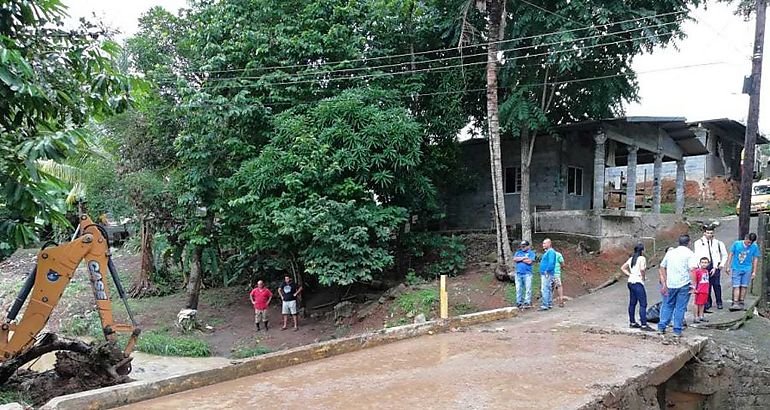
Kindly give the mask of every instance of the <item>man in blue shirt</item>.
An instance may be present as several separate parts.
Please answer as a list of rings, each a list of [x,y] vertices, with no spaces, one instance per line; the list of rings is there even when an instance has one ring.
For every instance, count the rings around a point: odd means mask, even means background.
[[[541,260],[539,272],[541,276],[541,305],[540,310],[549,310],[552,306],[552,282],[554,275],[556,263],[556,253],[552,246],[551,239],[545,238],[542,244],[544,251],[544,253]]]
[[[755,242],[757,238],[756,233],[749,233],[741,240],[734,242],[729,252],[725,267],[728,275],[732,275],[733,301],[730,311],[745,309],[745,299],[750,281],[755,277],[760,253],[759,249]]]
[[[532,250],[528,241],[521,241],[519,248],[515,254],[513,259],[516,265],[516,299],[517,307],[521,309],[527,309],[531,307],[532,265],[536,258],[535,252]]]

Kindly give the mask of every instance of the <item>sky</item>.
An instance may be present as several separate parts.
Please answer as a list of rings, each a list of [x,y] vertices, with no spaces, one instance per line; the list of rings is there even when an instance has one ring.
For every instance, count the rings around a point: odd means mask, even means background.
[[[653,116],[684,117],[689,121],[694,121],[721,118],[729,118],[745,123],[748,110],[748,96],[741,93],[744,76],[750,74],[753,43],[754,20],[748,22],[733,14],[731,6],[721,3],[710,3],[707,8],[700,7],[691,15],[695,20],[684,24],[686,39],[678,41],[675,47],[655,50],[652,54],[638,56],[633,65],[638,75],[641,100],[626,106],[626,114],[630,116]],[[120,30],[122,39],[136,33],[138,17],[149,8],[159,5],[173,12],[186,5],[186,0],[135,0],[129,1],[107,0],[64,0],[72,19],[95,16],[109,26]],[[760,130],[764,133],[770,133],[770,78],[764,77],[760,109]],[[765,66],[770,65],[770,59],[766,59]],[[770,72],[765,68],[763,76]],[[690,66],[685,68],[669,68]]]

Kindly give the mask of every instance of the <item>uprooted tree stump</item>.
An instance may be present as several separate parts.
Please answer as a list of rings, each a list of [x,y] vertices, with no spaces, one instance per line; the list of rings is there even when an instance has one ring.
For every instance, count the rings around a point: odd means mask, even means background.
[[[30,349],[16,357],[0,364],[0,385],[22,392],[31,399],[34,405],[40,405],[57,396],[123,383],[130,380],[127,376],[118,374],[115,367],[125,363],[125,357],[115,342],[104,342],[97,344],[88,344],[76,340],[61,338],[53,334],[46,334]],[[19,368],[43,355],[56,350],[56,362],[52,370],[37,372]]]

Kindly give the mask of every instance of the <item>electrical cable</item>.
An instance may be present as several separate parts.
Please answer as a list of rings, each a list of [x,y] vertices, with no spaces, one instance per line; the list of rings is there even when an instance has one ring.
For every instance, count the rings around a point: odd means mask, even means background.
[[[603,24],[593,25],[572,29],[539,34],[495,41],[456,47],[429,50],[412,53],[406,53],[372,57],[365,57],[357,59],[336,60],[336,61],[288,65],[278,65],[263,67],[246,68],[219,70],[208,70],[186,71],[185,74],[202,74],[233,73],[258,70],[277,70],[291,68],[313,67],[319,64],[326,65],[332,65],[345,64],[357,62],[367,62],[385,59],[390,59],[435,53],[453,51],[460,49],[486,46],[492,44],[503,44],[511,42],[574,32],[584,30],[595,29],[644,20],[684,14],[686,11],[677,11],[650,15]]]
[[[435,62],[446,61],[473,57],[486,56],[486,52],[480,53],[447,57],[417,61],[388,64],[376,66],[352,68],[324,71],[314,71],[297,73],[291,74],[297,76],[310,76],[318,74],[326,75],[349,72],[361,71],[365,70],[370,71],[387,68],[400,67],[407,64],[411,65],[424,64]],[[549,43],[544,43],[499,50],[504,53],[533,49],[555,45],[567,45],[581,41],[605,37],[610,36],[607,34],[600,34],[591,36],[581,37],[565,41],[557,41]],[[663,27],[669,25],[681,23],[680,19],[676,21],[624,30],[612,33],[613,37],[618,34],[631,33],[637,31]],[[220,78],[209,78],[205,80],[207,83],[227,81],[252,80],[262,79],[269,74],[259,76],[247,76]],[[635,39],[645,38],[646,36],[635,37]],[[624,42],[629,41],[629,39],[624,39],[619,42]],[[615,43],[602,43],[605,44],[617,44]]]

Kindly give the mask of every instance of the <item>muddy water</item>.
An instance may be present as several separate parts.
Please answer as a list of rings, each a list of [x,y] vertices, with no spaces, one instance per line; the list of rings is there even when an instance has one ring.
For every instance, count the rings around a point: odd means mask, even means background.
[[[279,403],[282,408],[313,409],[387,408],[400,409],[412,407],[445,409],[500,408],[573,408],[588,402],[604,390],[603,386],[621,383],[680,351],[682,347],[670,346],[632,336],[588,333],[583,326],[573,326],[557,320],[545,320],[538,323],[515,322],[503,327],[477,327],[465,332],[448,333],[418,338],[347,354],[316,362],[265,373],[143,402],[129,408],[144,409],[194,408],[221,409],[240,408],[253,409],[262,408],[268,403]]]
[[[136,380],[151,380],[164,378],[217,367],[229,365],[230,359],[219,357],[197,358],[159,356],[138,352],[133,352],[133,370],[129,377]],[[54,352],[42,356],[30,366],[31,369],[40,372],[52,369],[56,359]]]

